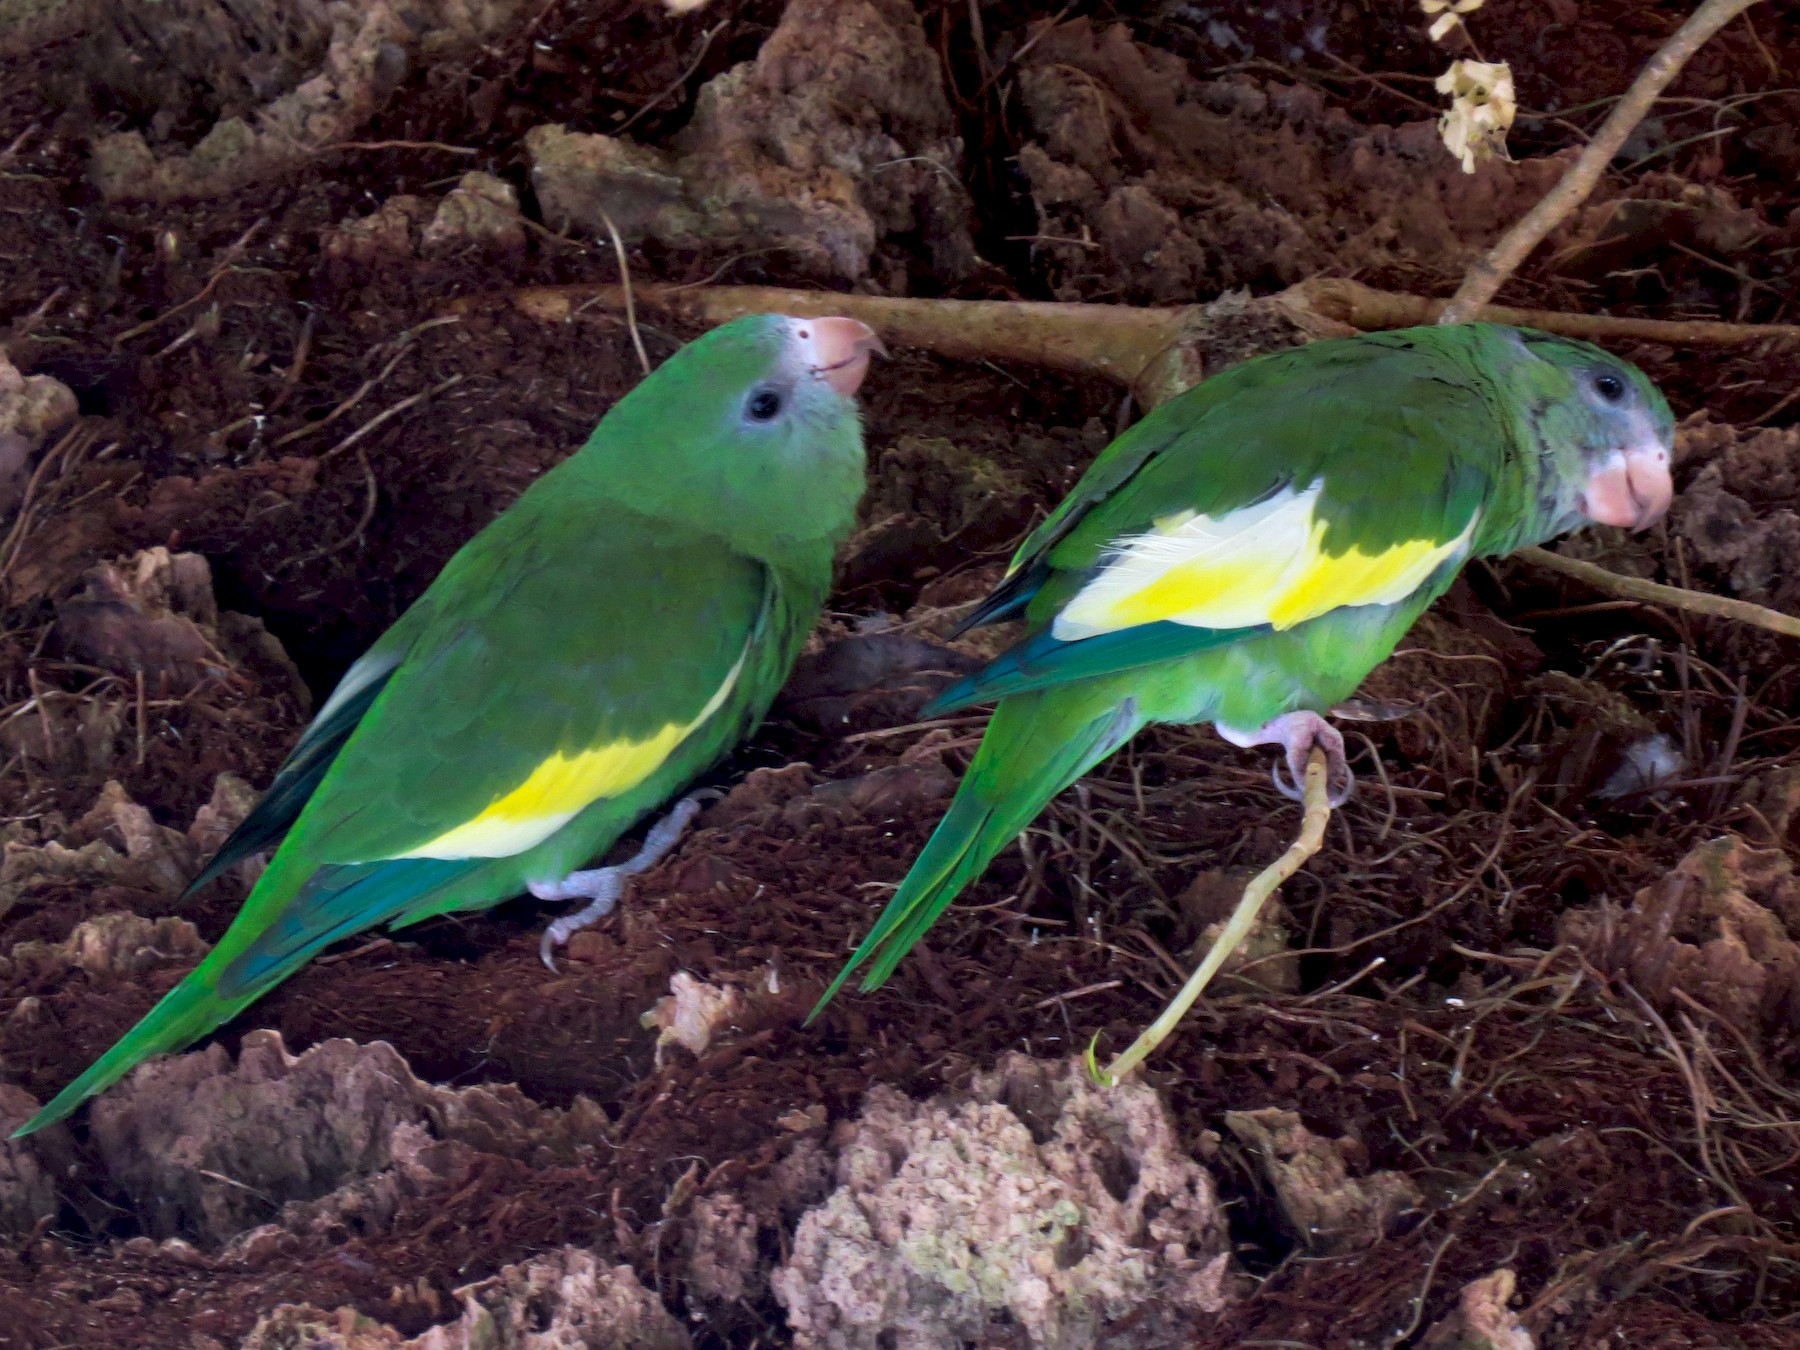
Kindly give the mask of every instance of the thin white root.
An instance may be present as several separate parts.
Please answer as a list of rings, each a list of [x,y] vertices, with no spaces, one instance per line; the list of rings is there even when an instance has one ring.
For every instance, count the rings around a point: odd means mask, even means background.
[[[1324,750],[1315,746],[1307,761],[1303,791],[1303,820],[1296,840],[1282,855],[1251,880],[1225,926],[1203,960],[1161,1015],[1099,1076],[1105,1086],[1115,1086],[1171,1035],[1222,965],[1249,934],[1260,911],[1274,892],[1320,850],[1330,815],[1328,759]]]

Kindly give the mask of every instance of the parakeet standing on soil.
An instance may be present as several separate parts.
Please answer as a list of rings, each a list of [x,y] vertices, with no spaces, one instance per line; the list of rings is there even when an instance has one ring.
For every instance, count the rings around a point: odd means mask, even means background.
[[[1167,402],[1111,444],[1017,554],[1006,577],[963,628],[1021,615],[1029,627],[1021,642],[939,698],[927,716],[998,699],[990,725],[951,807],[875,925],[819,1005],[867,962],[864,990],[876,988],[953,899],[1064,788],[1150,723],[1211,723],[1232,744],[1282,746],[1294,796],[1314,745],[1327,752],[1334,805],[1353,785],[1341,734],[1321,716],[1350,695],[1471,557],[1500,556],[1591,521],[1640,529],[1661,517],[1671,501],[1672,412],[1642,372],[1589,344],[1507,327],[1473,324],[1411,329],[1316,343],[1242,363]]]
[[[452,559],[421,598],[352,666],[281,768],[270,789],[189,890],[287,836],[219,945],[136,1026],[17,1133],[26,1134],[62,1117],[149,1056],[181,1048],[230,1019],[332,942],[380,924],[398,927],[454,911],[485,908],[528,890],[541,899],[589,899],[588,920],[610,910],[626,876],[666,853],[698,806],[690,797],[653,829],[638,856],[618,867],[579,871],[729,751],[764,715],[816,620],[865,483],[864,453],[855,395],[877,339],[855,320],[762,315],[726,324],[679,351],[612,408],[580,451],[547,473]],[[573,927],[564,919],[546,935],[545,953]]]

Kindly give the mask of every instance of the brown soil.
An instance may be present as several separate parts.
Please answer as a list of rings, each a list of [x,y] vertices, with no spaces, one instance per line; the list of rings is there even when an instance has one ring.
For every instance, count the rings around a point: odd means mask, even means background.
[[[465,1315],[457,1290],[571,1245],[592,1252],[580,1278],[643,1320],[636,1344],[791,1344],[797,1263],[861,1136],[1010,1108],[1055,1172],[1050,1119],[991,1076],[1008,1051],[1047,1061],[1124,1046],[1178,985],[1232,883],[1285,848],[1298,818],[1254,755],[1195,731],[1150,733],[1054,805],[876,996],[841,997],[814,1028],[800,1021],[927,835],[980,730],[977,718],[919,730],[916,710],[970,654],[926,645],[1119,425],[1120,392],[1101,382],[899,352],[872,375],[864,402],[875,485],[824,634],[772,721],[717,776],[732,796],[550,975],[535,954],[547,910],[530,902],[347,946],[314,963],[188,1059],[168,1061],[0,1165],[0,1346],[236,1346],[279,1304],[354,1309],[384,1346]],[[48,24],[0,67],[0,308],[14,364],[70,385],[81,407],[0,521],[0,1116],[18,1120],[126,1030],[226,926],[245,888],[232,876],[178,912],[181,879],[244,804],[225,772],[261,787],[331,683],[471,534],[574,445],[640,373],[622,320],[594,307],[555,327],[477,298],[521,284],[615,279],[611,248],[544,229],[521,138],[544,122],[631,137],[673,147],[704,83],[757,55],[783,6],[724,0],[679,20],[654,5],[551,0],[473,50],[409,67],[358,143],[217,199],[107,202],[87,176],[93,134],[136,129],[158,155],[191,148],[226,108],[190,80],[118,77],[102,44]],[[1792,643],[1600,598],[1507,563],[1474,568],[1365,692],[1410,708],[1404,720],[1350,724],[1362,789],[1284,896],[1269,959],[1221,983],[1148,1067],[1180,1150],[1211,1176],[1235,1265],[1206,1296],[1173,1294],[1179,1262],[1124,1290],[1101,1344],[1445,1345],[1461,1290],[1505,1266],[1516,1280],[1506,1315],[1546,1345],[1800,1346],[1800,1098],[1800,729]],[[1030,41],[1056,5],[1026,1],[917,5],[963,147],[977,264],[939,273],[945,238],[883,210],[864,289],[1166,303],[1333,273],[1437,295],[1540,188],[1683,11],[1676,3],[1493,0],[1469,21],[1488,58],[1512,61],[1527,110],[1510,165],[1465,180],[1424,124],[1442,57],[1398,7],[1159,5],[1124,26],[1080,18]],[[1762,5],[1704,50],[1620,173],[1505,298],[1635,315],[1793,321],[1800,261],[1800,17]],[[1631,348],[1685,415],[1675,513],[1657,532],[1570,545],[1619,569],[1794,609],[1800,445],[1791,356],[1757,346],[1722,351]],[[1355,1239],[1308,1237],[1284,1175],[1226,1114],[1286,1110],[1351,1191]],[[817,284],[814,255],[646,240],[631,253],[635,278]],[[479,168],[518,192],[528,228],[431,244],[424,224],[463,173]],[[685,971],[728,1009],[698,1050],[664,1042],[640,1020]],[[975,1332],[933,1303],[937,1339],[803,1343],[1045,1345],[1048,1323],[999,1313]],[[1654,791],[1620,766],[1658,733],[1681,763]],[[1113,1200],[1137,1193],[1143,1120],[1132,1117]],[[516,1270],[468,1297],[517,1310]],[[255,1343],[309,1345],[305,1309]],[[643,323],[652,361],[693,334]],[[414,196],[358,241],[340,227]]]

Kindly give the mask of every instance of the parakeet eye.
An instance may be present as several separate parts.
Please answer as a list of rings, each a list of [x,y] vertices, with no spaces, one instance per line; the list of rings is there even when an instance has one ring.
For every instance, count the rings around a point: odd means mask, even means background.
[[[754,422],[765,423],[772,421],[783,411],[784,399],[778,390],[766,386],[754,390],[750,395],[745,406],[745,413],[748,419]]]
[[[1609,373],[1603,373],[1595,376],[1594,387],[1602,398],[1609,402],[1619,402],[1625,395],[1625,383],[1616,375]]]

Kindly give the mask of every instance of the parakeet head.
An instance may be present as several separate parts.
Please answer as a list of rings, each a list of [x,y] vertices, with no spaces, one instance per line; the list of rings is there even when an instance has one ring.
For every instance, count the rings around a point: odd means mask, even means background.
[[[1513,330],[1534,362],[1518,372],[1518,377],[1545,387],[1527,403],[1544,453],[1555,458],[1551,480],[1561,487],[1561,513],[1599,523],[1642,530],[1661,518],[1672,501],[1671,464],[1674,418],[1665,398],[1640,369],[1588,343],[1531,330]],[[1580,522],[1570,518],[1557,531]]]
[[[855,394],[880,343],[873,331],[857,320],[838,317],[807,319],[768,314],[732,320],[683,347],[615,405],[597,429],[583,457],[605,476],[615,498],[649,514],[694,523],[760,552],[771,540],[816,540],[846,533],[864,486],[864,453]]]

